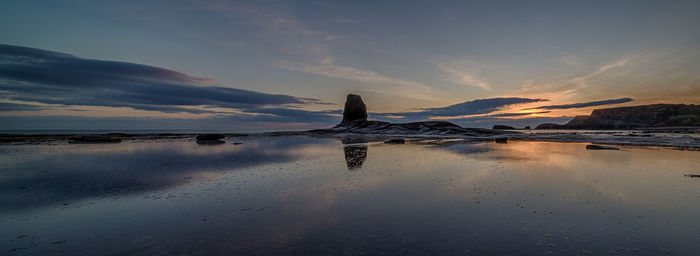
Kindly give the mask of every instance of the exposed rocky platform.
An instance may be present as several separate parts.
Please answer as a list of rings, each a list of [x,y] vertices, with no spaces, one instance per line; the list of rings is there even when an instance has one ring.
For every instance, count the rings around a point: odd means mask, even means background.
[[[346,133],[369,134],[392,135],[452,135],[475,136],[506,134],[510,132],[478,128],[465,128],[449,122],[441,121],[433,121],[402,123],[392,123],[380,121],[357,120],[349,122],[343,123],[328,129],[321,129],[308,131],[314,133]]]
[[[345,106],[341,123],[329,129],[321,129],[308,131],[308,133],[319,134],[329,134],[348,133],[365,134],[388,135],[450,135],[479,136],[509,133],[504,131],[495,131],[491,129],[469,128],[465,128],[449,122],[441,121],[433,121],[402,123],[394,123],[379,121],[367,120],[367,115],[366,106],[360,95],[348,94],[346,98]]]

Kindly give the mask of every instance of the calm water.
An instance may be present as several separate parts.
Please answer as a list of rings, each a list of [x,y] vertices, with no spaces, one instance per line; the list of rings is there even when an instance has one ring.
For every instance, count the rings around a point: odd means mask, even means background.
[[[647,147],[623,147],[618,151],[587,151],[583,143],[525,142],[512,141],[507,144],[451,142],[440,145],[412,143],[401,145],[377,143],[343,144],[340,140],[297,137],[234,139],[223,145],[201,146],[190,140],[131,141],[114,144],[0,145],[0,253],[11,255],[144,255],[165,254],[212,255],[285,254],[375,255],[380,254],[425,255],[429,254],[496,255],[531,254],[580,255],[696,255],[700,254],[700,179],[684,177],[687,173],[700,173],[700,152]]]

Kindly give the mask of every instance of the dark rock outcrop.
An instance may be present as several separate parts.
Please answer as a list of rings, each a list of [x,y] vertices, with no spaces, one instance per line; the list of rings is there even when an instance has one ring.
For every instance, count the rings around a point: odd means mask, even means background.
[[[384,141],[385,144],[403,144],[405,143],[405,139],[403,138],[391,138]]]
[[[539,125],[534,129],[566,129],[564,126],[564,125],[553,123],[544,123]]]
[[[508,138],[506,137],[498,137],[494,139],[496,143],[507,143]]]
[[[461,135],[474,136],[500,134],[506,134],[511,132],[488,129],[474,128],[464,128],[449,122],[441,121],[433,121],[402,123],[392,123],[380,121],[366,120],[356,120],[350,122],[342,123],[329,129],[313,130],[314,133],[347,133],[370,134],[399,135]]]
[[[196,140],[200,141],[215,140],[219,140],[224,138],[225,137],[224,135],[216,134],[201,134],[196,137]]]
[[[196,143],[200,145],[216,145],[223,144],[226,142],[222,140],[225,136],[224,135],[216,134],[201,134],[196,137]]]
[[[441,121],[409,122],[411,123],[392,123],[381,121],[367,120],[366,106],[359,95],[348,94],[343,115],[343,119],[341,123],[329,129],[320,129],[308,131],[308,133],[319,134],[328,134],[349,133],[362,134],[385,135],[452,135],[479,136],[499,134],[508,134],[513,132],[476,128],[465,128],[449,122]]]
[[[619,150],[619,148],[610,146],[598,145],[595,144],[591,144],[586,146],[586,149],[591,150]]]
[[[503,125],[495,125],[491,128],[495,130],[498,129],[504,130],[511,129],[511,130],[515,129],[517,129],[511,126]]]
[[[365,121],[367,120],[367,111],[366,106],[361,97],[362,96],[352,94],[348,94],[346,98],[343,115],[343,119],[341,124],[358,120]]]
[[[556,124],[540,124],[536,129],[622,129],[652,127],[671,127],[694,126],[700,126],[700,105],[670,104],[655,104],[653,105],[646,105],[626,107],[599,109],[592,111],[591,115],[587,116],[577,116],[567,123],[562,125]]]
[[[103,135],[83,135],[85,136],[74,137],[69,139],[69,143],[117,143],[121,142],[121,139],[116,137],[109,136]]]

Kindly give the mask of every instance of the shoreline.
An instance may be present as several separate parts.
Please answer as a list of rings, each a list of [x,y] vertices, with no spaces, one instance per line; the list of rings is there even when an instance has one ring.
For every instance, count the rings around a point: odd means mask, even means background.
[[[313,131],[290,131],[251,133],[215,133],[222,135],[226,138],[244,138],[294,136],[307,136],[321,138],[333,138],[342,140],[349,143],[355,143],[381,141],[391,138],[401,137],[415,141],[426,140],[453,140],[457,139],[465,141],[482,142],[493,141],[497,138],[507,137],[508,140],[587,143],[608,145],[629,146],[653,146],[668,147],[680,150],[700,150],[700,135],[696,132],[663,132],[659,131],[639,133],[631,130],[579,130],[567,132],[560,131],[528,130],[532,132],[508,130],[504,133],[479,136],[474,136],[454,134],[436,135],[412,134],[398,134],[332,133]],[[33,145],[70,143],[72,139],[88,136],[105,136],[126,141],[143,140],[194,139],[199,133],[149,133],[139,134],[117,133],[93,133],[91,134],[0,134],[0,145]]]

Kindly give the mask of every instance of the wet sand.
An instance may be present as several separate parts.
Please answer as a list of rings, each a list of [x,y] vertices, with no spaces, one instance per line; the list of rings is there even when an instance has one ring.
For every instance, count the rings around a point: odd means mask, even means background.
[[[125,255],[179,254],[202,255],[261,254],[351,254],[424,255],[428,254],[467,255],[615,254],[626,255],[694,255],[700,252],[700,221],[700,179],[683,175],[700,173],[700,152],[659,147],[622,146],[614,151],[585,150],[586,143],[511,141],[505,144],[437,138],[409,139],[406,144],[385,144],[380,141],[369,142],[302,136],[250,136],[228,137],[223,145],[198,145],[188,136],[163,139],[130,139],[110,144],[70,144],[60,141],[53,143],[0,145],[0,237],[0,252],[10,255],[48,255],[52,254]]]

